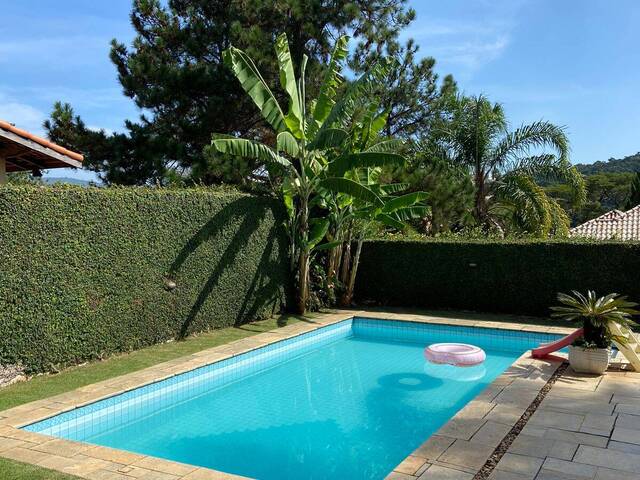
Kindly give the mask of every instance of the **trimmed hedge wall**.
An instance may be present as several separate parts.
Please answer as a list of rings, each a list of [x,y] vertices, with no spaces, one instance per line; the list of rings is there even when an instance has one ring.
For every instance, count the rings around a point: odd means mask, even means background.
[[[372,301],[376,303],[411,307],[464,309],[476,311],[549,316],[549,307],[557,304],[556,292],[584,291],[591,289],[602,295],[614,292],[628,295],[630,300],[640,302],[640,243],[567,241],[561,242],[522,241],[478,242],[444,241],[415,241],[378,240],[365,242],[357,278],[356,297],[359,301]]]
[[[174,190],[135,188],[3,187],[0,192],[0,364],[22,363],[29,371],[46,371],[56,367],[142,347],[199,331],[239,324],[279,312],[291,294],[284,212],[277,200],[206,189]]]

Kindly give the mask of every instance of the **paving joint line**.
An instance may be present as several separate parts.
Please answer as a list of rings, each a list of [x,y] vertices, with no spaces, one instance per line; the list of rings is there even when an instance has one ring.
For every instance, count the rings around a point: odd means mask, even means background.
[[[500,461],[508,451],[509,448],[524,428],[543,400],[556,382],[568,368],[568,362],[563,362],[556,370],[516,423],[503,439],[483,466],[476,474],[472,480],[487,480],[495,469]]]

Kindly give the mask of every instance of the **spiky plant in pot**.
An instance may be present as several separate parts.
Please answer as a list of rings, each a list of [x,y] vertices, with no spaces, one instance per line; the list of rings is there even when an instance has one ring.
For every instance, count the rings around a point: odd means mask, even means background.
[[[608,366],[608,350],[613,341],[623,345],[627,343],[627,338],[616,335],[612,332],[611,325],[616,324],[627,329],[635,325],[632,316],[640,313],[634,309],[638,304],[627,301],[627,297],[614,293],[599,298],[594,291],[588,291],[586,296],[576,291],[572,291],[572,295],[558,293],[558,300],[564,305],[553,307],[552,317],[570,321],[577,321],[582,323],[583,331],[583,338],[575,342],[570,349],[569,359],[575,371],[602,374]]]

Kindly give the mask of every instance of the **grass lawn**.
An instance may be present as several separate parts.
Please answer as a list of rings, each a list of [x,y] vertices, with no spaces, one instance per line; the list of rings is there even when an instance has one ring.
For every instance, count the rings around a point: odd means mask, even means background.
[[[80,478],[55,471],[11,460],[0,458],[0,477],[4,480],[78,480]]]
[[[218,330],[189,337],[185,340],[157,345],[126,354],[113,356],[103,361],[95,362],[67,369],[58,374],[37,376],[25,382],[18,383],[0,390],[0,411],[22,404],[70,391],[83,386],[143,369],[156,364],[220,345],[300,321],[305,319],[292,315],[284,315],[271,319]],[[65,480],[78,479],[76,477],[6,459],[0,457],[0,479],[5,480]]]

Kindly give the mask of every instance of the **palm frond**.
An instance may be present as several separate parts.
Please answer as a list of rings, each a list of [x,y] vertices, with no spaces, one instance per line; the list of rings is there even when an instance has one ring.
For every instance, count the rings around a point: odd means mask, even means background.
[[[500,168],[506,164],[509,160],[517,159],[520,155],[527,155],[531,149],[548,147],[554,149],[561,161],[567,161],[569,153],[569,144],[564,128],[545,121],[540,121],[527,125],[523,125],[514,131],[509,133],[500,141],[495,146],[491,154],[493,167]]]
[[[543,155],[531,156],[512,160],[504,169],[509,172],[517,172],[525,174],[533,178],[549,181],[557,181],[566,183],[570,188],[574,205],[579,206],[583,204],[586,200],[586,184],[583,175],[568,161],[551,154],[541,154]]]

